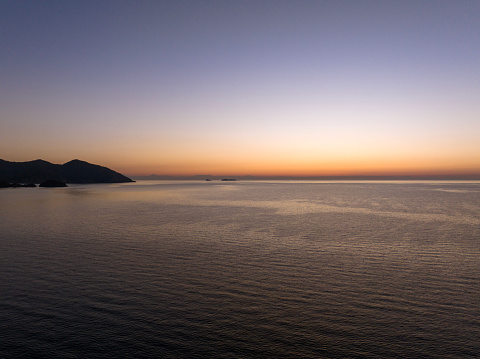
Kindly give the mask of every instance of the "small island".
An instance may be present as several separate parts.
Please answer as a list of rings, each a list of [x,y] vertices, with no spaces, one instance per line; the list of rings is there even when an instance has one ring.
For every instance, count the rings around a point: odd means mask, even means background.
[[[41,187],[67,187],[67,184],[64,182],[56,180],[51,179],[43,182],[38,186]]]

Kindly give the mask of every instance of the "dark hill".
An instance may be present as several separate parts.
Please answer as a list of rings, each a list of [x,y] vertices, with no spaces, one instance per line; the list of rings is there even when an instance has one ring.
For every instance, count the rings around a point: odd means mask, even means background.
[[[52,180],[61,181],[67,183],[111,183],[134,182],[129,178],[108,168],[83,161],[77,160],[73,160],[62,165],[52,163],[42,160],[37,160],[25,162],[11,162],[0,159],[0,181],[20,183],[41,183],[47,180]]]

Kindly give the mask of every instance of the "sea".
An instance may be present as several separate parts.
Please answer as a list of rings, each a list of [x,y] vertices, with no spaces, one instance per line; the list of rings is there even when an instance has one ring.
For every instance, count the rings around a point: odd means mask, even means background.
[[[126,184],[71,185],[66,188],[9,188],[0,190],[0,358],[441,358],[480,358],[480,182],[470,181],[231,181],[140,181]]]

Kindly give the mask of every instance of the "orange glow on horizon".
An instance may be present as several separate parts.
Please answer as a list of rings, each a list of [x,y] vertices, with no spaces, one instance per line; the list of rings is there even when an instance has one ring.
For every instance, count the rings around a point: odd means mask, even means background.
[[[217,176],[233,175],[237,176],[290,177],[352,176],[443,176],[480,175],[480,168],[473,163],[464,163],[440,161],[431,161],[425,160],[416,162],[411,160],[384,161],[352,160],[327,161],[309,162],[305,161],[259,160],[246,161],[244,160],[228,162],[216,161],[207,162],[181,161],[177,162],[171,161],[158,165],[129,165],[125,163],[119,164],[115,168],[121,172],[134,176],[162,175],[179,176],[210,175]]]
[[[313,135],[294,135],[286,132],[270,134],[220,136],[206,133],[188,135],[179,133],[163,135],[153,132],[145,136],[124,136],[112,131],[98,146],[83,146],[81,140],[69,144],[72,149],[59,154],[57,143],[52,142],[42,146],[33,139],[19,151],[3,151],[3,159],[11,161],[28,161],[39,158],[55,163],[64,163],[75,158],[107,167],[131,177],[152,175],[185,176],[205,175],[218,176],[301,177],[344,176],[480,176],[480,153],[474,133],[470,136],[420,138],[408,137],[353,135],[344,133],[337,137],[319,139]],[[29,156],[35,152],[35,158]]]

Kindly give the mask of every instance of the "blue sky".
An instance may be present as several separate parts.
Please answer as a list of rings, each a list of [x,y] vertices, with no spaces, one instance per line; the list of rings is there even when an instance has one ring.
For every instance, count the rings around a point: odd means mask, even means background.
[[[480,2],[473,1],[86,1],[3,1],[0,5],[0,157],[14,162],[39,158],[61,163],[76,158],[111,166],[129,174],[186,174],[207,173],[308,175],[362,173],[480,172]]]

